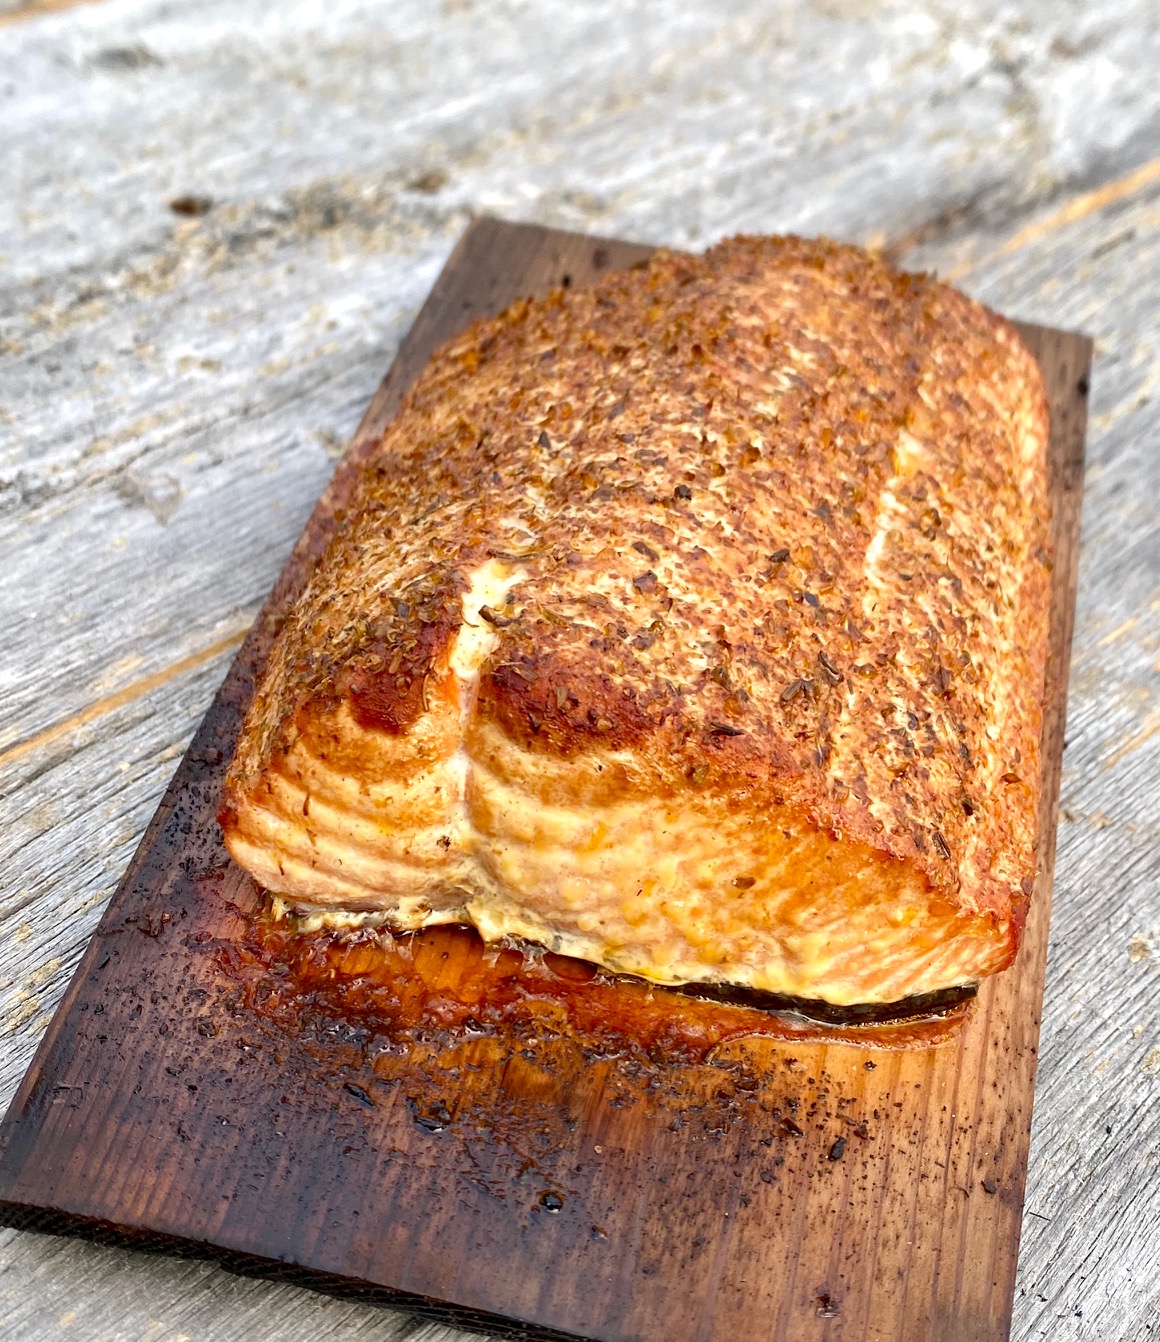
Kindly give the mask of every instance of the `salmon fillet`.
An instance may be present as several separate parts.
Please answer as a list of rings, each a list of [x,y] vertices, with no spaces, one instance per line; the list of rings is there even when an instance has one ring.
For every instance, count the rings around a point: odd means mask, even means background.
[[[443,345],[414,386],[367,464],[346,519],[276,638],[230,765],[220,816],[228,851],[257,881],[308,914],[371,916],[397,929],[465,921],[488,939],[518,938],[663,984],[723,984],[840,1004],[885,1003],[975,982],[1012,962],[1035,879],[1041,717],[1050,574],[1046,404],[1037,366],[1009,323],[942,283],[897,271],[862,250],[825,241],[735,237],[698,256],[664,252],[591,288],[521,302]]]

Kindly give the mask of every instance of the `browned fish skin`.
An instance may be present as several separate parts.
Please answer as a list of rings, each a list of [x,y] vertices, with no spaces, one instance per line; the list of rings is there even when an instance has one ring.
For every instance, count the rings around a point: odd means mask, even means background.
[[[1014,958],[1033,880],[1050,561],[1045,459],[1047,412],[1037,368],[1008,323],[942,283],[897,272],[857,248],[793,238],[734,238],[697,257],[666,252],[593,288],[520,303],[443,346],[410,393],[367,469],[348,520],[280,634],[241,735],[223,798],[222,823],[231,852],[265,884],[300,902],[389,910],[401,926],[467,916],[489,934],[535,934],[507,916],[538,898],[509,873],[541,870],[521,855],[547,843],[534,812],[590,817],[586,842],[618,844],[620,806],[638,805],[646,858],[692,844],[702,865],[658,875],[634,922],[629,891],[585,919],[583,890],[567,883],[530,917],[545,942],[662,981],[729,981],[836,1001],[887,1001],[977,978]],[[491,645],[476,686],[448,668],[474,574],[501,573],[507,603],[479,611]],[[392,827],[416,836],[390,850],[418,902],[397,908],[396,890],[350,874]],[[415,796],[407,783],[464,746],[468,757]],[[849,913],[860,931],[828,959],[824,947]],[[647,941],[662,924],[676,939],[652,960]],[[330,810],[311,814],[317,766]],[[832,873],[834,909],[821,915]]]

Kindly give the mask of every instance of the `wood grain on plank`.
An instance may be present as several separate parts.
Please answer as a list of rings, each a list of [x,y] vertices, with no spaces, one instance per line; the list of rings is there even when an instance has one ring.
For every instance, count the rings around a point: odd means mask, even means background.
[[[0,868],[9,874],[0,895],[0,1095],[12,1095],[172,774],[229,664],[227,653],[146,695],[129,701],[28,756],[6,765],[3,775],[3,824],[0,828]]]
[[[10,1213],[30,1224],[65,1226],[70,1216],[370,1283],[424,1308],[423,1298],[441,1300],[461,1317],[513,1318],[580,1337],[667,1339],[687,1327],[707,1342],[749,1328],[749,1336],[862,1338],[894,1319],[899,1338],[1005,1336],[1009,1324],[1046,936],[1082,462],[1086,341],[1030,328],[1026,332],[1047,373],[1053,408],[1052,464],[1058,543],[1039,891],[1017,971],[984,985],[978,1011],[955,1047],[870,1058],[850,1046],[805,1045],[725,1054],[715,1067],[657,1064],[646,1087],[568,1052],[566,1037],[537,1057],[517,1035],[426,1061],[414,1049],[398,1071],[370,1061],[376,1048],[304,1049],[296,1031],[272,1038],[238,1008],[218,961],[196,948],[239,936],[238,914],[258,898],[251,883],[221,855],[212,819],[222,762],[273,628],[328,538],[365,452],[437,339],[518,295],[636,261],[644,249],[484,221],[466,234],[320,505],[169,791],[7,1119],[1,1178]],[[146,983],[163,1043],[134,1024]],[[151,1098],[141,1103],[121,1083],[128,1050]],[[289,1069],[296,1094],[269,1108]],[[279,1198],[295,1200],[298,1221],[274,1213]],[[94,1054],[110,1046],[120,1057],[110,1072]],[[344,1089],[357,1107],[343,1117]]]

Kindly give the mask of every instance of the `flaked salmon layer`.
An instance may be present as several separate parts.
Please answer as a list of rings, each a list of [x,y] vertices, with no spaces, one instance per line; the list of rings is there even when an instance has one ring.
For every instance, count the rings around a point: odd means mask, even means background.
[[[523,939],[661,984],[720,984],[840,1005],[891,1002],[975,982],[1014,958],[1033,880],[1048,566],[1044,404],[1036,367],[1007,324],[942,284],[897,273],[855,249],[784,239],[736,239],[697,259],[661,254],[646,268],[581,292],[521,305],[444,346],[411,392],[368,467],[350,516],[279,635],[242,731],[220,812],[228,849],[263,885],[305,908],[378,914],[396,928],[468,921],[488,939]]]
[[[301,716],[299,736],[233,817],[228,839],[231,852],[263,885],[289,898],[311,926],[349,925],[369,913],[398,931],[445,923],[469,923],[489,941],[525,940],[663,985],[729,984],[758,992],[836,1004],[887,1003],[974,981],[1000,967],[1014,934],[987,913],[965,914],[905,863],[821,829],[783,804],[775,817],[755,813],[735,795],[688,788],[663,797],[644,786],[630,754],[611,750],[554,758],[520,747],[497,724],[471,716],[480,668],[492,644],[467,611],[462,636],[448,655],[448,685],[412,730],[402,767],[383,746],[394,738],[359,724],[346,702]],[[353,773],[351,758],[378,764]]]

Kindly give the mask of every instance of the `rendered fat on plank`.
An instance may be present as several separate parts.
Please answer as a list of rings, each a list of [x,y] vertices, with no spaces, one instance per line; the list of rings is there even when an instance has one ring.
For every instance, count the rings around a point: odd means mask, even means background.
[[[1050,561],[1046,405],[1037,366],[1008,323],[943,283],[895,271],[868,252],[824,241],[738,237],[698,257],[667,252],[589,288],[521,302],[446,343],[429,362],[368,462],[345,521],[278,635],[241,733],[219,815],[231,855],[263,885],[306,915],[377,919],[396,929],[464,921],[490,940],[520,939],[662,984],[723,985],[839,1004],[886,1003],[972,984],[1014,959],[1033,890]]]

